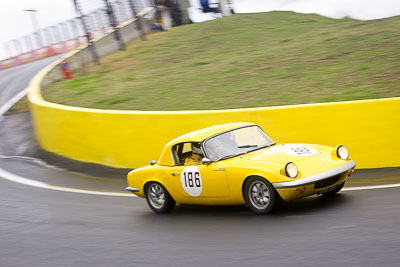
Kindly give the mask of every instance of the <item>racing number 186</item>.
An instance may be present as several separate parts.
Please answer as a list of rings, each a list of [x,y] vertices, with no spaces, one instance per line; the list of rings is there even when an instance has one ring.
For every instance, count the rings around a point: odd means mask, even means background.
[[[185,187],[201,187],[200,177],[200,173],[198,172],[187,172],[183,173],[184,177]]]

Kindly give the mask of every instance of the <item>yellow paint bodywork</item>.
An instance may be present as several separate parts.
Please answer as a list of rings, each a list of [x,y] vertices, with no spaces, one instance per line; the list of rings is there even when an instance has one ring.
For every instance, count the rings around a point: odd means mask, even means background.
[[[166,188],[176,202],[186,204],[217,205],[236,205],[245,204],[242,188],[247,178],[253,176],[258,176],[267,179],[271,184],[296,180],[322,173],[349,163],[352,159],[344,160],[340,159],[335,155],[336,148],[321,145],[303,144],[277,144],[268,148],[258,150],[239,156],[205,165],[196,165],[200,171],[202,179],[202,191],[199,197],[189,196],[183,189],[180,175],[171,175],[181,173],[186,166],[174,166],[171,154],[171,149],[174,144],[185,142],[200,142],[209,137],[218,133],[236,128],[255,124],[247,123],[236,123],[232,124],[220,125],[191,133],[175,139],[166,145],[158,163],[154,165],[150,165],[131,171],[127,178],[128,186],[140,189],[136,194],[141,197],[145,197],[145,185],[149,182],[158,182]],[[325,188],[315,190],[313,184],[296,188],[282,189],[276,189],[283,200],[290,200],[315,194]],[[311,155],[292,155],[285,153],[286,149],[294,146],[304,146],[314,149],[318,152]],[[294,179],[286,176],[284,171],[285,165],[289,162],[294,162],[299,170],[298,176]],[[328,188],[341,183],[347,178],[348,172],[342,174],[340,179],[334,184],[328,186]]]

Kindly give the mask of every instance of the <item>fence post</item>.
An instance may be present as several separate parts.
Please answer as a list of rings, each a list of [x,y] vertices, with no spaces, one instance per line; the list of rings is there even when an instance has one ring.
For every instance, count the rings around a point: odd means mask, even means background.
[[[75,8],[76,11],[82,24],[88,44],[88,47],[90,51],[95,62],[98,64],[98,56],[94,46],[93,47],[93,42],[92,44],[90,34],[89,32],[83,16],[79,5],[77,1],[78,0],[73,0]]]
[[[47,40],[47,45],[50,45],[54,43],[51,33],[51,30],[50,32],[49,28],[45,28],[44,30],[45,40]]]
[[[155,14],[157,21],[161,22],[162,21],[161,12],[156,1],[154,0],[149,1],[152,3],[154,8],[155,8]]]
[[[11,41],[13,42],[15,48],[16,54],[19,55],[22,53],[22,47],[20,41],[17,39]]]
[[[30,37],[31,36],[24,36],[25,45],[27,49],[27,52],[31,52],[33,49],[32,43]]]
[[[137,17],[137,12],[133,2],[133,0],[129,0],[129,3],[131,11],[133,15],[133,18],[136,18],[136,28],[138,31],[140,35],[143,40],[147,40],[144,29],[142,23],[141,18],[139,17]]]
[[[125,47],[122,39],[118,28],[117,27],[117,26],[114,14],[112,7],[109,3],[109,0],[104,0],[105,4],[106,4],[107,12],[109,18],[110,24],[114,30],[114,34],[115,38],[118,43],[120,51],[125,49]]]
[[[189,1],[187,0],[178,0],[180,12],[180,14],[182,25],[189,24],[191,23],[191,21],[188,14],[188,7]]]

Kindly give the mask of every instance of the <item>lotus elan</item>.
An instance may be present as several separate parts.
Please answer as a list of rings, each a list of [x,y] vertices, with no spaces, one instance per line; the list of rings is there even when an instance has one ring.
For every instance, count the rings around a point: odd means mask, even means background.
[[[171,211],[176,203],[200,205],[247,205],[255,214],[266,214],[271,212],[282,202],[317,194],[329,196],[338,193],[343,187],[347,178],[354,172],[355,162],[350,158],[348,150],[342,145],[334,147],[311,144],[276,144],[258,125],[251,123],[230,123],[213,126],[186,134],[173,140],[166,145],[158,161],[151,161],[149,165],[132,171],[127,175],[128,190],[140,197],[145,197],[150,208],[157,213],[165,213]]]

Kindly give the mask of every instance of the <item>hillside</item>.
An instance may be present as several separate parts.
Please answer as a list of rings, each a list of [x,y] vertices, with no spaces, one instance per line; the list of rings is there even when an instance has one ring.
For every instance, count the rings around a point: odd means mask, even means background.
[[[308,15],[289,12],[271,12],[254,14],[240,14],[212,21],[173,28],[169,32],[154,33],[148,36],[148,41],[135,40],[128,45],[126,51],[120,51],[102,58],[100,65],[90,64],[83,70],[76,71],[74,80],[57,82],[44,90],[44,98],[49,101],[62,104],[105,109],[144,110],[188,110],[238,108],[352,100],[400,96],[400,17],[371,21],[358,21],[350,19],[335,20],[315,15]]]

